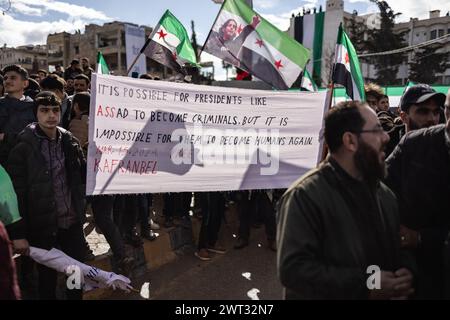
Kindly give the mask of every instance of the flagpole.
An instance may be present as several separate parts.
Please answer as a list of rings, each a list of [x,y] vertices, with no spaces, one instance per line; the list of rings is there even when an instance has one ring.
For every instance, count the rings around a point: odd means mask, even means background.
[[[330,71],[329,81],[329,85],[326,87],[328,88],[327,97],[327,99],[329,94],[329,99],[327,100],[328,104],[326,105],[325,106],[324,115],[332,108],[334,93],[334,85],[333,76],[336,64],[336,54],[337,50],[335,48],[335,60]],[[320,162],[324,161],[326,158],[328,154],[328,148],[324,140],[321,158]],[[338,40],[339,38],[339,33],[338,35]],[[337,44],[336,47],[337,49]]]
[[[200,56],[204,50],[204,48],[213,30],[213,28],[215,25],[224,5],[227,0],[224,0],[222,3],[217,15],[209,32],[203,45],[199,55],[199,58],[200,60]]]
[[[141,49],[139,53],[135,58],[131,65],[128,69],[126,74],[128,75],[136,63],[139,58],[150,42],[152,38],[152,35],[149,36],[149,37],[142,48]]]
[[[333,98],[334,92],[334,83],[332,80],[328,86],[327,99],[329,95],[328,104],[325,106],[324,115],[331,109],[332,105]],[[323,138],[323,144],[321,157],[319,163],[325,160],[328,154],[328,148],[325,142],[325,138]]]
[[[154,35],[159,28],[160,24],[160,20],[158,23],[152,31],[145,43],[141,49],[139,53],[135,58],[133,62],[127,71],[127,76],[131,70],[136,63],[140,56],[144,51],[149,44]],[[168,11],[167,9],[166,12]]]

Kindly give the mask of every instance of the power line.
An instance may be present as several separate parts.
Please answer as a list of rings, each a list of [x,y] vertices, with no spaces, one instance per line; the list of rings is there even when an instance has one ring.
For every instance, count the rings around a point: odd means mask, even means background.
[[[387,55],[401,53],[411,51],[417,48],[418,48],[430,45],[441,41],[446,38],[450,38],[450,33],[435,39],[431,40],[415,45],[402,48],[393,50],[375,53],[359,54],[358,53],[358,57],[362,58],[369,57]]]

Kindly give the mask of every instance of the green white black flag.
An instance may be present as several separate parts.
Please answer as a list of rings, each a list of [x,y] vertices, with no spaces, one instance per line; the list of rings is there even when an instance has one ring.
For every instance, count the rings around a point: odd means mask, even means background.
[[[194,48],[193,48],[186,30],[179,20],[167,9],[155,28],[155,31],[152,33],[151,38],[143,52],[148,57],[178,72],[183,72],[184,74],[182,67],[187,63],[195,65],[197,64]]]
[[[310,51],[304,47],[284,32],[278,29],[256,13],[243,0],[225,0],[204,46],[203,50],[237,67],[250,73],[278,89],[289,89],[302,73],[310,57]]]
[[[109,74],[110,72],[107,64],[101,52],[98,52],[97,59],[97,73],[100,74]]]
[[[358,58],[355,49],[346,33],[344,31],[341,24],[339,28],[335,54],[335,62],[332,79],[334,83],[344,85],[347,94],[352,100],[365,101],[364,81],[362,75]]]

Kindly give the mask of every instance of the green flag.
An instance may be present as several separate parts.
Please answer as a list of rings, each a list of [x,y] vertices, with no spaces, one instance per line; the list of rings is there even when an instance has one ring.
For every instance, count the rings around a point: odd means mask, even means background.
[[[302,80],[301,87],[309,91],[318,91],[318,88],[308,71],[305,68]]]
[[[97,59],[97,73],[100,74],[109,74],[110,72],[107,64],[101,52],[98,52]]]
[[[147,41],[146,46],[143,51],[146,56],[174,70],[184,73],[182,68],[185,64],[189,63],[193,65],[197,65],[195,49],[193,48],[186,30],[179,20],[168,10],[166,11],[160,20],[151,36],[150,41]]]
[[[301,75],[311,55],[310,51],[297,42],[286,33],[281,31],[259,15],[242,0],[225,0],[204,46],[203,50],[241,69],[250,73],[269,84],[278,89],[289,89]]]
[[[8,225],[16,222],[21,219],[19,212],[17,198],[10,178],[4,168],[0,164],[0,220],[4,225]]]
[[[407,89],[417,84],[418,83],[416,83],[412,81],[408,80],[408,81],[405,88],[404,89],[403,93],[406,92]]]
[[[358,58],[355,49],[346,33],[344,31],[341,24],[338,32],[338,36],[335,54],[335,63],[332,78],[334,83],[344,85],[347,94],[352,100],[365,101],[364,81],[362,75]]]

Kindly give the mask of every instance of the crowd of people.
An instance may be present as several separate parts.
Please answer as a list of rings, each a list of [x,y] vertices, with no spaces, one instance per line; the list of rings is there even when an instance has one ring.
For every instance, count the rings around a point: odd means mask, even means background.
[[[227,251],[217,243],[227,204],[236,202],[240,223],[235,250],[249,246],[251,224],[264,222],[268,248],[277,253],[278,274],[288,299],[424,299],[449,297],[450,250],[447,246],[449,236],[450,186],[450,91],[448,97],[423,83],[406,88],[397,109],[389,107],[389,99],[380,86],[370,82],[366,87],[366,102],[350,101],[337,104],[326,114],[324,134],[329,153],[318,167],[303,176],[287,190],[263,190],[195,193],[189,192],[163,194],[164,228],[172,228],[176,216],[186,223],[191,223],[190,213],[193,196],[202,221],[195,256],[202,261],[212,260],[211,253],[222,254]],[[73,60],[65,71],[59,66],[52,72],[41,70],[31,75],[19,65],[6,66],[0,73],[0,189],[13,186],[14,193],[2,193],[9,200],[0,209],[0,299],[20,298],[12,253],[21,254],[21,280],[36,268],[38,276],[37,291],[40,299],[56,299],[57,272],[42,265],[35,266],[28,257],[30,246],[46,249],[57,248],[81,262],[93,259],[83,228],[87,220],[87,212],[91,211],[96,226],[104,235],[111,249],[115,271],[125,275],[131,275],[136,261],[125,247],[142,247],[143,240],[154,241],[159,235],[154,231],[161,228],[151,214],[153,194],[103,195],[86,197],[85,188],[89,122],[91,67],[87,58]],[[367,270],[372,266],[378,267],[379,280],[372,289],[368,281],[371,275]],[[67,289],[66,298],[82,299],[82,290]],[[144,73],[140,79],[160,79]],[[15,218],[4,213],[18,211]]]
[[[93,71],[87,58],[82,58],[81,63],[75,58],[64,72],[59,65],[53,73],[41,70],[31,75],[19,65],[10,65],[1,70],[0,95],[0,167],[5,173],[3,182],[12,185],[15,193],[9,200],[16,206],[20,219],[6,219],[7,214],[0,214],[0,222],[6,226],[7,233],[0,227],[1,243],[5,245],[0,250],[1,264],[8,265],[9,275],[1,276],[0,299],[19,296],[11,253],[20,254],[20,283],[26,285],[31,273],[36,269],[37,277],[37,291],[39,299],[56,299],[57,272],[42,265],[35,265],[28,256],[30,246],[45,249],[57,248],[82,263],[95,257],[86,240],[83,227],[87,220],[87,213],[91,211],[96,228],[105,236],[112,253],[114,270],[129,277],[137,262],[126,246],[137,248],[143,246],[143,240],[154,241],[159,236],[155,231],[161,228],[152,213],[152,194],[106,195],[85,197],[86,163],[88,143],[90,96],[90,78]],[[227,251],[217,243],[220,228],[226,207],[232,201],[237,203],[241,224],[235,249],[241,249],[248,245],[250,228],[259,211],[263,212],[268,240],[267,247],[275,252],[275,208],[272,194],[265,191],[253,192],[214,192],[196,193],[188,192],[163,194],[164,228],[172,228],[176,217],[186,224],[191,224],[190,212],[193,196],[202,221],[195,256],[202,261],[212,260],[211,253],[222,254]],[[82,290],[66,289],[67,299],[82,299]],[[157,76],[142,74],[141,79],[160,80]]]

